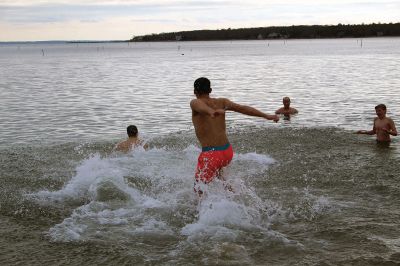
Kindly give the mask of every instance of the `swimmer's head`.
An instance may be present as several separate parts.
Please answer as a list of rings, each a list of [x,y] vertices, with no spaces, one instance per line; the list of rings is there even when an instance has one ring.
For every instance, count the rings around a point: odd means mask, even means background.
[[[211,93],[212,90],[210,84],[210,80],[204,77],[199,77],[201,78],[196,79],[194,83],[194,93],[197,95],[207,94]]]
[[[375,110],[379,109],[386,110],[387,109],[385,104],[377,104],[379,105],[375,106]]]
[[[283,99],[283,103],[284,107],[289,108],[290,106],[290,98],[288,97],[284,97]]]
[[[127,127],[127,133],[129,137],[136,137],[138,133],[138,130],[136,126],[135,125],[131,125]]]
[[[380,118],[384,118],[386,114],[386,105],[382,104],[378,104],[380,105],[375,106],[375,110],[378,117]]]

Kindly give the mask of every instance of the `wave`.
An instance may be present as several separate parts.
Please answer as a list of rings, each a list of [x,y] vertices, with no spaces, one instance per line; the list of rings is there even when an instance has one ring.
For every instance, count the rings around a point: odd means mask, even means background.
[[[191,145],[182,150],[171,150],[164,148],[155,148],[148,150],[136,149],[127,154],[112,154],[103,158],[100,154],[95,154],[84,160],[76,168],[76,174],[58,191],[43,190],[26,196],[42,205],[69,205],[74,207],[71,215],[48,231],[51,241],[80,241],[95,238],[99,231],[99,226],[118,225],[131,234],[155,233],[159,235],[166,234],[172,235],[177,234],[189,236],[226,230],[226,235],[234,234],[233,232],[243,230],[268,230],[268,208],[275,208],[259,198],[246,178],[259,175],[266,175],[267,168],[277,162],[270,156],[253,152],[236,154],[230,166],[224,173],[235,192],[225,191],[223,181],[216,180],[208,186],[205,197],[199,202],[198,196],[193,192],[194,170],[200,149]]]
[[[144,255],[144,260],[160,261],[159,254],[146,248],[150,246],[162,249],[168,261],[189,262],[195,257],[205,265],[212,258],[226,258],[234,264],[247,265],[259,264],[254,258],[264,258],[272,256],[281,249],[292,254],[302,254],[304,250],[308,252],[319,252],[320,248],[330,244],[324,239],[344,230],[371,239],[377,239],[381,230],[392,230],[389,225],[371,232],[368,221],[363,228],[357,225],[365,216],[379,218],[373,214],[378,210],[373,202],[380,202],[379,209],[387,217],[396,217],[395,206],[399,199],[397,176],[399,161],[397,142],[386,149],[375,145],[375,139],[332,128],[286,128],[270,130],[257,127],[249,127],[230,134],[230,140],[235,151],[234,159],[223,173],[234,192],[225,190],[226,183],[216,179],[205,188],[206,196],[200,200],[193,191],[194,173],[200,149],[192,144],[196,141],[192,135],[183,133],[148,140],[150,150],[136,149],[126,154],[110,152],[115,143],[111,141],[60,144],[47,146],[21,147],[0,151],[4,169],[1,180],[1,214],[22,221],[41,220],[42,231],[50,242],[67,243],[91,243],[108,246],[129,243],[129,249]]]

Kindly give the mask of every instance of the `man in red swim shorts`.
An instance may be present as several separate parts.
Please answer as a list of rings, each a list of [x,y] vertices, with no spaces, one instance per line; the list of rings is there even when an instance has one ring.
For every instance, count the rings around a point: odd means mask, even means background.
[[[229,164],[233,157],[233,150],[231,145],[228,143],[222,146],[208,147],[203,147],[201,153],[199,157],[195,176],[196,182],[202,181],[204,183],[208,183],[212,181],[216,176],[220,177],[221,173],[221,169]]]
[[[203,193],[199,186],[201,183],[206,184],[210,182],[216,177],[220,178],[221,169],[228,165],[232,159],[233,155],[233,151],[226,134],[225,111],[235,111],[247,115],[260,117],[277,122],[280,118],[276,115],[268,115],[252,107],[235,103],[226,98],[210,98],[211,89],[210,82],[207,78],[201,77],[194,82],[194,93],[196,97],[190,103],[192,111],[192,121],[195,128],[196,135],[202,147],[202,152],[199,157],[195,177],[195,185],[194,190],[200,195]]]

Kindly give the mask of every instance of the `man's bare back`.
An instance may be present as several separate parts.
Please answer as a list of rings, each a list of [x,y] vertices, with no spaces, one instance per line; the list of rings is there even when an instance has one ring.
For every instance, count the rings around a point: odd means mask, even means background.
[[[226,108],[226,99],[218,98],[202,97],[191,101],[192,111],[192,121],[195,128],[196,135],[200,142],[202,147],[213,146],[218,146],[226,144],[228,141],[226,134],[225,112]],[[195,110],[198,106],[202,107],[207,107],[213,110],[211,114],[207,113],[202,113]]]
[[[192,100],[190,104],[192,109],[192,120],[195,128],[196,134],[202,146],[202,147],[209,146],[217,146],[226,144],[229,141],[226,135],[225,112],[228,111],[235,111],[247,115],[260,117],[277,122],[280,118],[275,115],[268,115],[252,107],[238,104],[233,102],[226,98],[211,98],[208,93],[204,95],[196,95],[197,99]]]
[[[136,147],[140,145],[140,142],[138,138],[134,137],[131,137],[126,140],[119,143],[117,145],[115,148],[115,150],[123,152],[129,152],[131,149]]]
[[[195,129],[196,135],[202,147],[202,151],[198,159],[195,176],[195,185],[194,190],[200,195],[204,192],[198,187],[199,181],[206,184],[210,182],[216,177],[220,177],[221,170],[231,162],[233,155],[233,151],[232,147],[229,143],[226,133],[225,111],[233,111],[252,116],[262,117],[269,120],[274,120],[276,123],[280,118],[276,115],[268,115],[252,107],[243,105],[237,104],[225,98],[211,98],[209,94],[211,93],[210,81],[206,78],[198,78],[194,84],[194,93],[196,97],[190,103],[192,111],[192,119]],[[229,185],[227,190],[230,190]]]

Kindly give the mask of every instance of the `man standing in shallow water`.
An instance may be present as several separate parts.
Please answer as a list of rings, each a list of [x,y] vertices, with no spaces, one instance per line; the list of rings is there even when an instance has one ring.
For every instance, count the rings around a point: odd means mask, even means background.
[[[282,101],[284,106],[275,111],[275,114],[283,114],[285,118],[286,119],[290,119],[290,116],[298,113],[298,110],[292,107],[290,107],[290,104],[291,102],[289,97],[284,97]]]
[[[204,77],[200,77],[194,83],[194,93],[196,97],[190,103],[192,111],[192,121],[195,128],[196,135],[202,147],[202,151],[198,158],[198,163],[196,168],[194,189],[200,196],[203,192],[201,189],[201,183],[206,184],[210,183],[215,177],[221,178],[221,172],[222,168],[228,165],[232,159],[233,155],[233,150],[228,140],[226,133],[225,112],[230,111],[238,112],[246,115],[260,117],[277,122],[280,118],[276,115],[268,115],[252,107],[238,104],[233,102],[226,98],[211,98],[209,94],[212,90],[210,85],[210,81]]]
[[[357,131],[357,134],[365,134],[372,135],[376,134],[376,138],[377,142],[382,143],[387,143],[391,142],[390,135],[397,136],[397,131],[394,123],[392,119],[388,117],[386,117],[386,107],[384,104],[380,104],[375,107],[376,115],[378,116],[374,119],[373,128],[373,129],[369,131],[365,130],[361,130]]]

